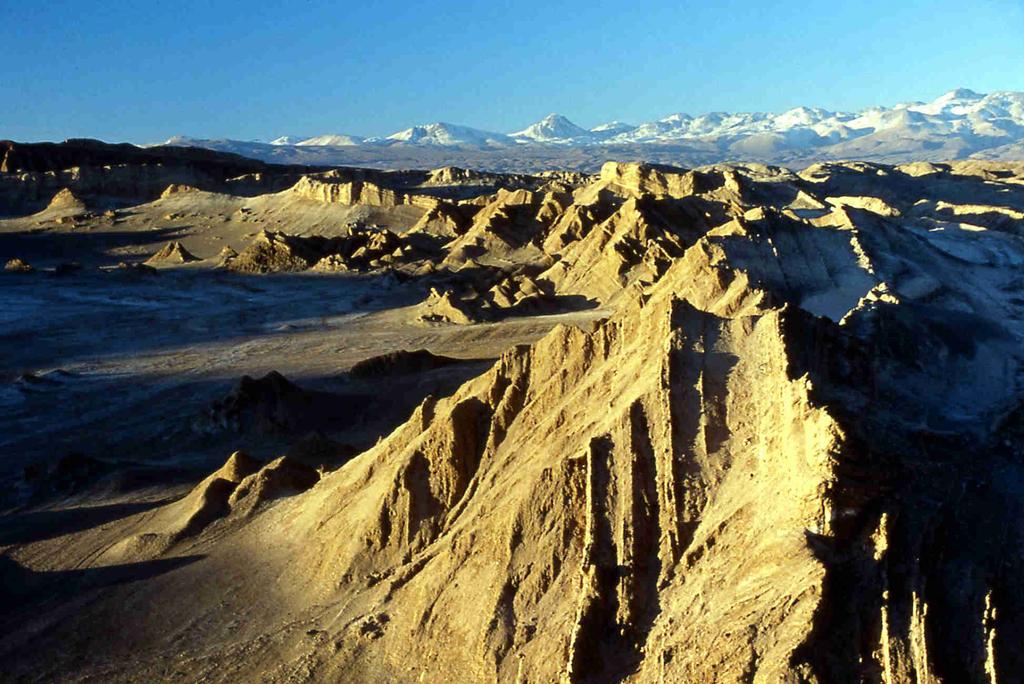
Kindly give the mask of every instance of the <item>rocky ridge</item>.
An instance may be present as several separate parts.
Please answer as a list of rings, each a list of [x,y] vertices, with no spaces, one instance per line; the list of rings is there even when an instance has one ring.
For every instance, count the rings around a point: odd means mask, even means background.
[[[1019,314],[1005,316],[1015,276],[1004,268],[1024,255],[1015,234],[945,225],[920,232],[882,212],[823,202],[815,218],[751,200],[787,196],[809,205],[847,169],[814,170],[807,181],[765,170],[725,170],[691,174],[639,167],[608,169],[601,180],[627,193],[685,200],[701,185],[733,207],[734,218],[703,232],[672,231],[687,247],[653,282],[622,284],[617,314],[590,332],[560,327],[532,348],[510,351],[486,374],[443,402],[426,401],[408,423],[290,508],[317,563],[304,578],[329,595],[360,596],[358,612],[330,624],[341,650],[317,662],[324,677],[351,671],[369,682],[461,673],[482,681],[981,681],[1020,672],[1014,647],[1023,595],[1013,577],[1024,557],[1011,511],[1020,472],[1004,427],[1019,403]],[[878,189],[899,187],[898,170],[866,167],[856,173]],[[365,622],[358,614],[390,616],[370,642],[356,642]],[[956,330],[974,329],[968,345],[948,335],[957,316]],[[970,534],[1003,519],[995,538]],[[927,341],[927,364],[907,340]],[[359,492],[359,506],[337,505]],[[893,191],[885,204],[901,205]]]

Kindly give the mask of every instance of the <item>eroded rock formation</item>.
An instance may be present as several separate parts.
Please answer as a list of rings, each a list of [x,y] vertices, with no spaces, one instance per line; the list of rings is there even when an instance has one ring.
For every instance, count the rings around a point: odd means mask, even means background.
[[[147,628],[148,639],[118,639],[86,666],[86,674],[131,680],[176,668],[207,678],[381,682],[1003,682],[1024,677],[1019,645],[1024,637],[1023,410],[1021,386],[1024,301],[1020,298],[1024,185],[1016,171],[973,164],[900,167],[860,164],[821,165],[799,173],[765,166],[722,166],[691,170],[609,163],[597,178],[567,178],[456,202],[469,224],[447,241],[430,277],[446,278],[452,289],[435,290],[417,314],[472,327],[479,311],[514,308],[533,298],[581,297],[607,308],[609,315],[586,329],[561,324],[533,345],[515,347],[447,398],[427,397],[405,422],[371,448],[324,476],[294,460],[217,472],[185,498],[105,534],[121,562],[185,553],[203,553],[201,562],[109,593],[152,610],[143,616],[91,606],[33,640],[39,653],[60,654],[82,624],[101,616],[117,635]],[[221,406],[223,415],[292,416],[294,385],[270,376],[245,383]],[[175,592],[191,586],[233,607],[203,613],[220,640],[192,634],[195,617],[171,605]],[[300,253],[308,244],[264,234],[259,241],[310,267],[325,255]],[[54,655],[50,671],[67,671],[70,656]],[[202,658],[183,662],[181,651],[203,646]],[[335,249],[345,264],[356,255]]]

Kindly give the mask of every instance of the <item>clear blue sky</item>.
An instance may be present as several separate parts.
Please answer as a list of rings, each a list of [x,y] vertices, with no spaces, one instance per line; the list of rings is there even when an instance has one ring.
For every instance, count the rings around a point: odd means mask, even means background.
[[[555,110],[588,127],[613,118],[638,123],[679,111],[780,111],[802,104],[844,109],[933,98],[954,87],[1024,90],[1024,0],[811,2],[706,1],[608,2],[464,2],[451,0],[394,2],[348,0],[292,2],[0,0],[0,87],[0,138],[35,140],[85,136],[114,141],[153,142],[174,134],[252,139],[288,134],[386,134],[415,123],[446,121],[499,131],[516,130]]]

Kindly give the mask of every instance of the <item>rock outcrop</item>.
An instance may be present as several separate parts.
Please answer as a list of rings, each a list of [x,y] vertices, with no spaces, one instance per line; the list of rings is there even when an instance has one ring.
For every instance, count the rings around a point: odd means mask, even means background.
[[[466,325],[476,322],[471,309],[466,304],[450,291],[440,291],[432,288],[430,293],[426,300],[419,305],[420,312],[417,319],[426,323],[446,323],[460,325]]]
[[[225,267],[231,270],[244,273],[265,273],[298,271],[307,269],[321,257],[322,246],[318,244],[308,244],[308,240],[262,230],[249,245],[234,257],[223,262]]]
[[[173,183],[168,185],[164,191],[160,194],[160,199],[166,199],[176,195],[192,192],[197,192],[199,189],[189,185]]]
[[[83,211],[87,209],[87,205],[68,188],[63,188],[53,196],[48,205],[46,210],[58,210]]]
[[[332,238],[317,235],[305,236],[294,236],[262,230],[243,251],[224,263],[224,267],[237,272],[259,274],[311,270],[323,272],[366,271],[415,260],[423,252],[416,243],[384,229],[353,228],[348,235]]]
[[[329,204],[334,203],[390,208],[402,205],[409,205],[430,209],[437,205],[438,201],[430,197],[400,193],[365,180],[345,180],[330,172],[319,176],[304,176],[292,187],[291,192],[301,197]]]
[[[223,268],[228,266],[238,255],[237,251],[229,245],[225,245],[218,254],[217,260],[219,266]]]

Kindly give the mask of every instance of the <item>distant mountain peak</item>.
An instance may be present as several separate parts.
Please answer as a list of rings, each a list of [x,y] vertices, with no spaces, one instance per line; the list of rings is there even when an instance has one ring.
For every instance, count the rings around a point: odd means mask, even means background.
[[[435,122],[433,123],[414,126],[386,137],[382,141],[388,141],[435,146],[481,146],[485,147],[505,145],[512,142],[508,137],[502,134],[445,122]],[[373,142],[381,141],[377,139]]]
[[[941,116],[945,113],[954,116],[964,113],[964,108],[974,106],[987,96],[966,88],[958,88],[947,92],[930,102],[921,104],[916,104],[905,109],[913,112],[930,116]]]
[[[537,142],[562,142],[585,141],[591,137],[591,132],[574,123],[564,116],[556,113],[552,113],[535,123],[520,131],[511,134],[512,138]]]
[[[308,138],[310,136],[296,135],[284,135],[270,141],[270,145],[295,145]]]
[[[550,113],[540,121],[542,123],[552,125],[571,125],[575,126],[568,118],[563,115],[556,113]]]
[[[635,130],[638,126],[615,120],[593,127],[589,132],[602,135],[619,134],[630,131]]]
[[[198,141],[198,139],[183,135],[175,135],[158,144],[170,146],[193,146],[193,143]]]
[[[694,118],[689,114],[681,112],[677,112],[669,115],[658,120],[658,122],[663,123],[673,123],[683,121],[688,121]]]
[[[305,138],[297,142],[291,144],[302,146],[355,146],[361,144],[365,139],[361,137],[343,134],[328,134],[318,136]]]
[[[958,88],[944,94],[941,99],[980,99],[985,96],[967,88]]]

